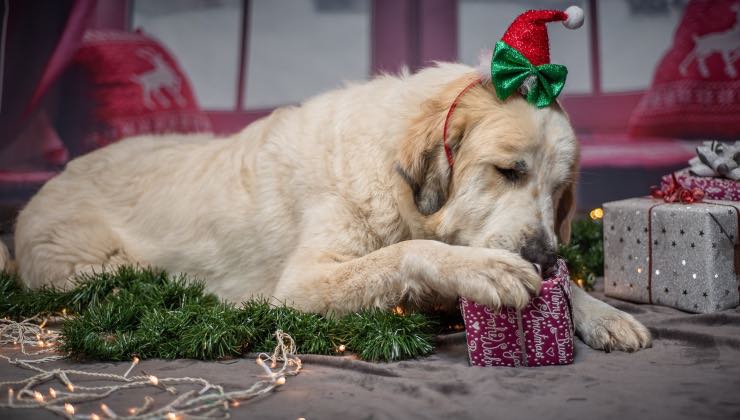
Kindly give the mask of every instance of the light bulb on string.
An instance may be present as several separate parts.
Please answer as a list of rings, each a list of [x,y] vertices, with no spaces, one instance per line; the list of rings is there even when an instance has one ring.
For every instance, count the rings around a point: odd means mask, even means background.
[[[596,208],[592,210],[591,210],[589,214],[590,218],[593,220],[599,220],[603,218],[604,214],[604,212],[602,208]]]

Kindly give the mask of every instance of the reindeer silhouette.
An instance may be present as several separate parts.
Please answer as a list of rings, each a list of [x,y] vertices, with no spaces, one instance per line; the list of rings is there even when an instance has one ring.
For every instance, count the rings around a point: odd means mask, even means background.
[[[709,33],[702,36],[692,35],[695,45],[693,49],[684,59],[679,66],[679,70],[683,76],[687,76],[687,68],[692,61],[696,60],[700,74],[705,78],[709,78],[709,71],[704,60],[715,53],[721,54],[725,64],[725,74],[733,79],[737,76],[737,72],[734,67],[734,63],[740,56],[740,4],[733,4],[730,9],[736,13],[736,20],[734,25],[726,31]]]
[[[168,109],[171,105],[171,102],[164,93],[168,93],[178,105],[183,106],[186,102],[181,93],[181,80],[179,76],[164,59],[161,54],[149,49],[139,49],[136,54],[150,62],[154,67],[153,69],[131,77],[131,79],[139,84],[142,89],[144,105],[149,109],[154,109],[155,105],[153,98],[163,107]]]

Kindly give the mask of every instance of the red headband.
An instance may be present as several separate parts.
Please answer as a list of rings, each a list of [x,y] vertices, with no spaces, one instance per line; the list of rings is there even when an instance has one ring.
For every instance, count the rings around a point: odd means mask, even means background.
[[[464,88],[456,97],[452,103],[447,113],[444,124],[443,133],[443,144],[445,153],[447,158],[451,174],[453,169],[454,161],[452,151],[447,141],[447,137],[449,122],[451,118],[453,112],[457,106],[462,96],[470,89],[483,81],[480,79],[476,79]]]

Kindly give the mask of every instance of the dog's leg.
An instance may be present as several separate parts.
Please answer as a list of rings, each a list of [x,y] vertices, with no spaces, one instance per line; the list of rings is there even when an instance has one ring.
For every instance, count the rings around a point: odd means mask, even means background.
[[[540,288],[540,279],[532,265],[516,254],[503,250],[454,246],[431,240],[412,240],[391,245],[358,258],[345,257],[339,254],[302,248],[298,250],[289,263],[278,284],[274,294],[276,299],[303,310],[324,313],[346,313],[369,307],[390,308],[402,301],[422,301],[429,296],[454,301],[457,296],[463,296],[494,308],[504,306],[523,307]]]
[[[595,349],[602,349],[608,352],[612,350],[635,351],[651,346],[651,336],[649,331],[631,315],[617,309],[591,296],[579,287],[573,285],[573,299],[574,321],[577,333],[586,344]]]

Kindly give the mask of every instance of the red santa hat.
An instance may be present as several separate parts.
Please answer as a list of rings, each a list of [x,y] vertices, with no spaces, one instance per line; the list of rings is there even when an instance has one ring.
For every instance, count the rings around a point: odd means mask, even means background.
[[[532,103],[539,107],[545,106],[555,99],[562,89],[567,71],[564,66],[550,64],[549,39],[546,23],[561,21],[568,29],[576,29],[583,25],[584,19],[583,10],[577,6],[570,6],[565,11],[553,10],[531,10],[523,13],[516,18],[509,27],[501,40],[497,42],[495,51],[482,54],[479,70],[483,80],[493,79],[498,98],[504,100],[515,90],[520,91]],[[536,74],[531,74],[527,77],[518,77],[522,74],[511,72],[516,67],[521,69],[527,66],[537,70]],[[537,90],[531,94],[533,85]]]
[[[478,69],[482,78],[471,83],[459,93],[448,110],[443,127],[443,146],[451,170],[454,163],[451,147],[448,142],[448,130],[450,118],[460,99],[468,90],[482,81],[490,80],[493,84],[498,98],[503,101],[516,91],[522,93],[528,102],[540,108],[550,105],[560,93],[564,85],[568,70],[563,65],[550,64],[549,39],[545,23],[560,21],[569,29],[576,29],[582,26],[584,19],[583,10],[577,6],[570,6],[565,11],[551,10],[531,10],[519,15],[509,27],[501,40],[497,42],[495,50],[481,56],[481,65]],[[483,68],[484,60],[486,64]]]
[[[565,11],[551,10],[530,10],[518,16],[509,27],[501,40],[520,52],[535,66],[550,63],[548,34],[545,23],[551,22],[562,21],[564,26],[570,29],[576,29],[583,25],[584,19],[583,10],[577,6],[570,6]]]

